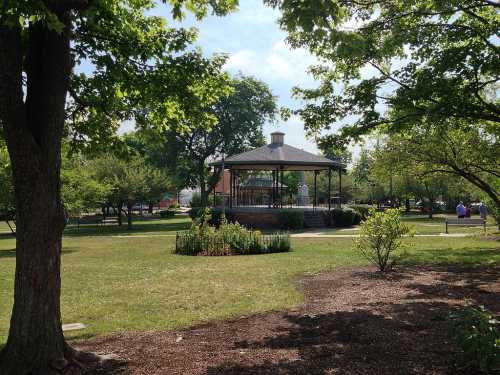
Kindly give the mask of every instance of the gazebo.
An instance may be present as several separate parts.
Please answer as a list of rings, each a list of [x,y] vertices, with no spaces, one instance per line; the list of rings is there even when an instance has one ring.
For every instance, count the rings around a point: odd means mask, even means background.
[[[284,143],[284,133],[274,131],[271,135],[271,143],[250,151],[230,156],[224,159],[213,162],[209,165],[222,172],[229,169],[229,199],[228,204],[230,210],[254,208],[254,211],[260,208],[262,213],[275,209],[284,208],[283,186],[283,175],[285,171],[308,171],[314,173],[313,193],[311,206],[296,207],[305,211],[318,209],[317,188],[318,175],[323,172],[328,174],[328,198],[326,206],[320,209],[324,210],[332,208],[332,177],[336,172],[339,182],[338,197],[342,196],[341,185],[342,173],[347,168],[344,164],[291,146]],[[270,174],[270,204],[257,206],[248,205],[238,199],[241,188],[245,185],[241,183],[241,175],[257,172],[265,171]],[[340,198],[338,204],[340,205]]]

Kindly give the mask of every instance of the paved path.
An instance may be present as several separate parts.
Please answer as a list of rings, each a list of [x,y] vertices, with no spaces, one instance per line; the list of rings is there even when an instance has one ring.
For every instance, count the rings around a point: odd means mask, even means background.
[[[291,234],[291,237],[298,238],[355,238],[359,237],[359,234],[326,234],[319,232],[318,233],[314,232],[308,232],[304,233],[297,233]],[[449,234],[442,233],[438,234],[418,234],[413,237],[466,237],[471,235],[466,233],[457,233]]]
[[[305,232],[303,233],[295,233],[291,234],[291,238],[356,238],[360,236],[357,234],[325,234],[321,232]],[[137,238],[160,237],[172,237],[176,234],[151,234],[149,235],[115,235],[107,236],[105,237],[124,238]],[[418,234],[414,237],[465,237],[471,235],[466,233],[455,233],[449,234],[442,233],[438,234]]]

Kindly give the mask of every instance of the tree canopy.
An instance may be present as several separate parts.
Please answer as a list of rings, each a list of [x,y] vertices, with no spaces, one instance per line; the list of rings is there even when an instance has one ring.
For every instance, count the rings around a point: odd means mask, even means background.
[[[347,0],[324,1],[310,0],[298,2],[291,0],[266,0],[267,3],[281,10],[281,27],[288,32],[288,40],[293,47],[307,47],[321,62],[310,70],[321,82],[318,88],[311,89],[295,89],[294,94],[308,103],[297,112],[305,122],[306,127],[312,134],[330,128],[332,124],[343,122],[341,137],[327,136],[325,141],[344,144],[383,125],[390,129],[408,128],[423,120],[439,122],[447,120],[500,122],[500,108],[497,95],[500,66],[500,50],[498,44],[500,20],[498,13],[500,6],[499,2],[486,0],[452,0],[448,1],[432,0],[361,1]],[[391,116],[386,108],[395,109],[399,116]]]
[[[7,375],[48,374],[57,370],[71,373],[84,358],[67,344],[62,333],[60,306],[60,260],[62,245],[62,234],[66,221],[61,195],[61,146],[63,138],[69,137],[75,146],[91,151],[108,149],[117,143],[116,128],[125,120],[135,121],[140,125],[162,130],[182,127],[186,118],[199,119],[190,124],[203,126],[215,120],[214,116],[200,109],[213,103],[227,91],[227,76],[220,73],[224,57],[205,58],[199,50],[190,47],[196,36],[195,29],[176,29],[168,26],[165,18],[152,15],[156,0],[4,0],[0,7],[0,131],[5,138],[12,167],[17,225],[15,296],[7,344],[0,354],[0,372]],[[180,18],[187,9],[200,18],[211,12],[220,16],[236,8],[237,0],[167,0],[174,18]],[[91,74],[75,74],[73,69],[78,63],[91,67]],[[37,270],[36,277],[32,277],[32,269]]]
[[[165,131],[158,137],[156,131],[143,134],[142,147],[136,143],[135,147],[141,149],[160,166],[170,169],[177,178],[178,185],[182,187],[200,186],[202,199],[206,203],[208,193],[213,189],[219,178],[219,174],[211,175],[207,161],[223,155],[233,155],[265,144],[263,129],[265,123],[274,121],[277,111],[276,99],[266,84],[252,77],[238,76],[229,81],[230,93],[219,98],[216,102],[209,106],[204,106],[200,111],[205,111],[215,118],[215,122],[203,126],[192,124],[193,119],[187,118],[185,129],[191,129],[186,131],[173,128]]]

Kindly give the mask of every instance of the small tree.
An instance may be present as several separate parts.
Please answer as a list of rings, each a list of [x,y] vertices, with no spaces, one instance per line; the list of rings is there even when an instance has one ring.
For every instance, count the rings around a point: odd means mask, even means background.
[[[360,237],[355,240],[354,245],[355,250],[361,253],[361,255],[378,267],[381,272],[391,271],[398,258],[396,252],[403,247],[402,238],[406,235],[413,236],[413,230],[401,221],[401,213],[399,209],[389,209],[384,212],[377,212],[372,209],[368,218],[362,223],[360,231]]]
[[[71,216],[80,217],[83,212],[95,211],[106,203],[107,197],[112,191],[113,186],[105,181],[98,180],[95,175],[95,171],[89,162],[79,155],[73,155],[72,159],[63,157],[61,171],[61,180],[62,184],[61,191],[62,199],[67,213]]]

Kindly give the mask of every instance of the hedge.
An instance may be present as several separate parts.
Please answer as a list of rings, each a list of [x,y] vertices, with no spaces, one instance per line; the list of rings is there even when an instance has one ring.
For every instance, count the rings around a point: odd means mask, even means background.
[[[357,212],[352,209],[347,208],[343,209],[335,208],[330,211],[324,212],[324,221],[328,227],[347,227],[361,223],[361,215]]]

